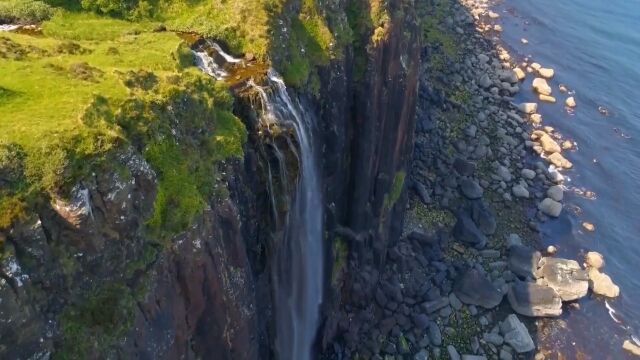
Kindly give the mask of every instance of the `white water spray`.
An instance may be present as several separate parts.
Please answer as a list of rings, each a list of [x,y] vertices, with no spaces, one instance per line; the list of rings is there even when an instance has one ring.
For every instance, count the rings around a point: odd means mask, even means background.
[[[313,141],[314,116],[297,101],[290,97],[284,82],[274,70],[269,70],[267,74],[267,83],[265,87],[261,87],[249,80],[248,85],[257,91],[262,101],[261,120],[265,125],[276,124],[294,129],[297,143],[289,142],[290,151],[297,157],[299,165],[299,176],[295,188],[293,202],[283,222],[284,230],[282,241],[275,246],[276,252],[273,260],[272,275],[274,287],[274,304],[276,315],[276,336],[275,343],[278,360],[309,360],[319,321],[319,308],[322,300],[323,266],[323,211],[321,177],[319,172],[317,148]],[[220,80],[228,76],[225,70],[212,58],[206,49],[195,51],[198,65],[203,71]],[[280,163],[280,181],[287,185],[286,165],[281,150],[276,147],[275,153]],[[214,43],[213,49],[229,63],[233,63],[237,60],[226,54]],[[272,177],[274,175],[269,164],[269,184],[273,206],[276,206]],[[277,209],[273,210],[277,220]]]

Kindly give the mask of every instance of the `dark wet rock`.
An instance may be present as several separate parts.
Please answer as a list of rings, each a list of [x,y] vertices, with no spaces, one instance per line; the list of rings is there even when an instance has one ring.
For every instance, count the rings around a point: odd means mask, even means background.
[[[413,316],[413,322],[417,329],[424,330],[429,324],[429,318],[427,315],[423,314],[418,314]]]
[[[449,295],[449,299],[451,307],[457,311],[461,309],[463,305],[460,300],[459,300],[455,294],[456,293],[452,293]]]
[[[440,329],[436,323],[434,322],[430,322],[428,326],[428,334],[431,344],[435,345],[436,346],[441,346],[442,344],[442,335]]]
[[[413,189],[416,193],[423,204],[427,205],[431,203],[432,201],[431,197],[430,192],[421,182],[417,181],[413,181],[412,183],[412,187]]]
[[[456,348],[452,345],[448,345],[447,347],[447,351],[449,355],[450,360],[461,360],[461,358]]]
[[[453,167],[456,171],[459,174],[463,176],[472,176],[476,169],[476,165],[473,163],[460,158],[456,158],[453,163]]]
[[[512,360],[513,358],[512,354],[504,348],[500,349],[499,358],[501,360]]]
[[[470,179],[466,178],[460,181],[460,187],[463,194],[467,198],[472,200],[481,198],[484,192],[482,188],[478,183]]]
[[[426,233],[420,230],[413,230],[407,235],[407,239],[416,241],[422,245],[431,246],[438,244],[438,240],[435,234],[433,233]]]
[[[388,300],[382,289],[378,288],[377,287],[375,294],[375,299],[378,304],[379,305],[384,308],[387,305],[388,301]]]
[[[463,356],[462,354],[461,360],[487,360],[486,356],[482,355],[474,355],[464,354]]]
[[[387,354],[393,355],[397,353],[397,349],[396,345],[392,342],[388,342],[388,343],[384,350]]]
[[[562,300],[555,290],[549,287],[530,282],[515,281],[510,287],[507,296],[509,302],[514,311],[522,315],[533,317],[549,317],[560,316],[562,313]]]
[[[471,215],[472,219],[479,229],[486,235],[491,235],[495,233],[497,226],[495,216],[488,206],[485,201],[481,200],[475,200],[471,202]]]
[[[465,212],[459,211],[457,215],[457,221],[453,229],[453,237],[457,240],[464,243],[474,246],[476,248],[481,249],[486,246],[487,239],[485,235],[479,230],[475,223],[469,215]]]
[[[488,75],[489,74],[483,74],[480,78],[478,84],[479,85],[483,88],[487,88],[494,84],[493,83]]]
[[[529,247],[521,245],[517,245],[509,248],[509,255],[508,259],[509,269],[515,274],[522,277],[527,278],[527,277],[534,278],[539,262],[541,258],[541,253]]]
[[[439,310],[449,305],[449,300],[447,297],[444,297],[431,301],[426,302],[421,305],[424,310],[429,314]]]
[[[485,333],[483,336],[484,341],[491,344],[498,346],[502,345],[504,342],[504,338],[500,335],[496,333]]]
[[[502,334],[503,334],[505,342],[511,346],[516,352],[521,353],[529,352],[535,349],[535,345],[525,325],[521,322],[515,314],[511,314],[501,323],[500,328]]]
[[[428,360],[429,358],[429,354],[427,350],[426,349],[422,349],[414,356],[414,360]]]
[[[579,265],[576,261],[566,259],[545,257],[541,259],[538,270],[536,274],[539,278],[543,278],[545,282],[559,294],[563,301],[569,301],[578,299],[586,295],[589,287],[588,276],[585,270],[581,269]]]
[[[453,312],[451,307],[449,306],[448,306],[441,309],[440,310],[438,314],[441,317],[447,319],[445,318],[449,318],[449,317],[452,313]]]
[[[558,217],[560,214],[562,210],[562,204],[550,198],[546,198],[541,202],[539,203],[538,208],[540,211],[546,215],[553,217]]]
[[[464,304],[481,306],[488,309],[493,308],[500,304],[504,295],[504,293],[495,287],[493,283],[476,269],[470,269],[458,278],[454,287],[454,291],[457,296]]]

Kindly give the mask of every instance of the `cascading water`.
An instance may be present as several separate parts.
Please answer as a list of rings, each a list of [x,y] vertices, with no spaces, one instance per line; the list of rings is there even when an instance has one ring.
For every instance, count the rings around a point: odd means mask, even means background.
[[[267,72],[267,85],[262,88],[251,81],[247,82],[260,96],[262,102],[261,121],[267,128],[274,124],[282,128],[292,128],[297,141],[297,146],[289,142],[287,150],[297,158],[299,172],[292,203],[282,221],[283,231],[280,243],[275,246],[272,273],[274,287],[274,303],[276,314],[276,335],[275,344],[278,358],[282,360],[307,360],[311,358],[311,350],[318,326],[319,318],[319,307],[322,300],[323,254],[322,242],[323,238],[323,211],[321,178],[318,171],[318,153],[313,141],[314,118],[300,102],[291,98],[283,81],[273,69]],[[228,63],[237,63],[236,59],[224,53],[216,44],[211,49],[194,51],[198,65],[202,70],[219,79],[223,79],[228,75],[224,68],[209,54],[213,51],[218,54]],[[276,203],[273,176],[279,176],[284,194],[288,193],[287,174],[283,151],[273,144],[274,155],[280,164],[277,173],[268,167],[269,184],[276,222],[280,224]]]
[[[322,238],[322,223],[323,215],[321,178],[318,172],[318,157],[313,142],[313,116],[297,101],[291,100],[283,80],[271,69],[268,73],[269,92],[260,91],[263,102],[268,105],[263,115],[267,121],[276,121],[280,124],[294,127],[298,142],[299,178],[292,206],[287,214],[284,226],[283,242],[278,246],[273,271],[277,323],[276,346],[279,358],[283,360],[305,360],[311,358],[311,349],[317,330],[319,318],[319,308],[322,298],[323,255]]]

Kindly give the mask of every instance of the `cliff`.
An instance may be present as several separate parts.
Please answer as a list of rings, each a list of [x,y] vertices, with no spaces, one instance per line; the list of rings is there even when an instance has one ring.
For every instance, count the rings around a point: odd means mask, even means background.
[[[245,123],[248,133],[246,139],[229,116],[230,105],[219,92],[202,101],[202,85],[216,87],[189,71],[177,86],[170,74],[147,89],[144,74],[137,75],[128,96],[145,101],[108,105],[109,109],[91,118],[122,139],[114,142],[99,162],[61,179],[60,190],[31,191],[22,211],[0,230],[3,251],[0,274],[0,357],[7,358],[182,358],[254,359],[274,358],[274,299],[271,269],[278,244],[278,226],[270,219],[270,202],[261,139],[255,124],[261,110],[248,98],[238,94],[232,112]],[[290,45],[318,43],[318,54],[329,48],[315,32],[287,41],[285,51],[272,44],[269,57],[293,86],[290,94],[313,109],[320,123],[316,145],[322,149],[321,169],[324,199],[325,294],[316,353],[323,352],[337,334],[337,311],[356,296],[370,296],[377,279],[371,277],[363,292],[354,292],[351,274],[362,269],[381,268],[385,263],[387,246],[399,238],[406,201],[405,180],[411,160],[419,59],[419,36],[412,1],[339,1],[286,3],[277,15],[294,30],[300,18],[303,26],[320,19],[335,34],[348,25],[348,41],[338,36],[326,59],[299,59],[305,71],[299,73]],[[21,197],[9,170],[1,169],[2,196]],[[250,44],[227,42],[233,49],[247,53],[259,47]],[[139,126],[156,120],[157,128]],[[201,120],[215,118],[211,124]]]

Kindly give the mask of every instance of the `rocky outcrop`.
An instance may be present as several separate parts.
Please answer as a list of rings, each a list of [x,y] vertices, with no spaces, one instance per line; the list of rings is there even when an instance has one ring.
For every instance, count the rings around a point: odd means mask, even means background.
[[[388,248],[399,239],[407,199],[408,175],[412,153],[418,78],[420,41],[414,10],[408,3],[400,1],[390,1],[384,10],[390,15],[389,21],[376,29],[372,28],[354,35],[358,37],[354,47],[344,50],[348,56],[320,72],[323,83],[320,109],[324,151],[322,155],[326,204],[329,210],[325,226],[334,247],[326,249],[329,255],[327,279],[334,279],[333,283],[326,282],[324,311],[327,318],[322,327],[322,350],[334,351],[334,340],[354,335],[358,331],[343,321],[349,316],[344,307],[365,307],[370,305],[388,257]],[[340,244],[348,249],[348,257],[341,259],[335,248]],[[384,305],[397,307],[397,298]],[[366,44],[365,48],[357,48],[358,44]],[[372,37],[374,30],[379,37]],[[423,194],[427,202],[429,194]]]
[[[247,221],[255,215],[255,201],[245,187],[243,169],[236,160],[223,165],[226,175],[219,183],[230,191],[230,198],[213,200],[188,231],[169,241],[150,236],[144,232],[146,216],[152,211],[155,194],[155,173],[141,157],[131,150],[111,160],[121,167],[116,170],[105,170],[85,180],[74,188],[69,199],[59,198],[39,205],[37,213],[16,224],[6,236],[4,265],[10,262],[13,273],[4,272],[0,292],[3,300],[0,306],[1,325],[0,355],[4,358],[25,358],[34,354],[53,354],[81,359],[92,353],[123,358],[173,358],[196,357],[215,352],[220,359],[257,359],[260,351],[261,329],[258,323],[255,280],[248,247],[256,245],[244,240],[258,238],[255,221]],[[25,331],[14,331],[19,326]]]

